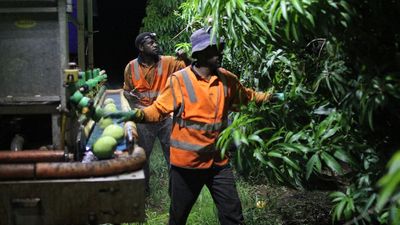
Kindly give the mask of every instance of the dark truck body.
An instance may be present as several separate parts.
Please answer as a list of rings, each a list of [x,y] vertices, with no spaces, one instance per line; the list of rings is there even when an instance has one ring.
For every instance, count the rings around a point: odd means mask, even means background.
[[[61,128],[63,116],[68,106],[69,94],[66,90],[64,69],[67,69],[69,60],[68,43],[68,22],[73,22],[77,28],[78,52],[78,65],[85,69],[93,69],[92,38],[92,0],[69,1],[65,0],[0,0],[0,149],[7,149],[15,128],[14,122],[46,118],[46,125],[36,125],[32,127],[22,127],[22,131],[33,129],[25,133],[26,144],[40,140],[26,135],[43,133],[50,144],[53,149],[64,150],[66,154],[73,154],[75,162],[81,161],[79,153],[84,151],[94,125],[79,123],[77,117],[67,117],[67,127]],[[100,177],[66,178],[0,179],[0,225],[37,225],[88,224],[142,222],[145,218],[144,205],[144,171],[140,170]],[[78,3],[78,18],[72,17],[72,2]]]

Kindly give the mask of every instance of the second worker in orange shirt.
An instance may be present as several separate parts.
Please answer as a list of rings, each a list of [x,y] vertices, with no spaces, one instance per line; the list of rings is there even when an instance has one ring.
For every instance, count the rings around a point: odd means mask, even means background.
[[[131,108],[138,108],[142,109],[152,104],[165,86],[168,78],[171,74],[185,67],[185,56],[181,60],[171,56],[161,56],[155,33],[145,32],[138,35],[135,40],[135,47],[139,50],[139,54],[137,58],[129,62],[125,68],[124,75],[124,95],[130,104]],[[145,149],[147,160],[144,169],[146,185],[146,191],[148,195],[150,190],[149,185],[149,171],[150,157],[156,137],[158,137],[166,161],[169,166],[169,147],[172,119],[168,115],[156,123],[137,124],[139,139],[138,144]]]

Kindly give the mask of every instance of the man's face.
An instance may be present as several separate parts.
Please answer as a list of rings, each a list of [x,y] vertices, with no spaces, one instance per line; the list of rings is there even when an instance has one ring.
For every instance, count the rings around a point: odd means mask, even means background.
[[[155,39],[154,39],[150,37],[146,37],[141,45],[139,49],[142,53],[146,55],[150,55],[155,56],[159,54],[159,50],[158,45]]]
[[[208,67],[212,69],[216,69],[220,67],[221,66],[222,58],[222,47],[218,48],[214,45],[208,47],[199,54],[198,60],[201,61],[203,61]]]

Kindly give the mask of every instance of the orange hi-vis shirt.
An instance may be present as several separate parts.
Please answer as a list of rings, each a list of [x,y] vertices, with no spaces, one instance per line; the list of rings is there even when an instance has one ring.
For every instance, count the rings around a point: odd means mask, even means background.
[[[271,95],[267,93],[258,92],[245,88],[238,80],[236,75],[222,68],[219,68],[217,74],[211,76],[210,80],[206,80],[195,74],[190,66],[171,75],[157,100],[150,106],[144,109],[145,121],[152,122],[158,121],[172,112],[174,112],[174,119],[170,143],[170,163],[175,166],[186,168],[203,169],[209,168],[214,165],[222,166],[228,163],[228,157],[221,158],[220,151],[216,149],[215,144],[220,133],[227,125],[227,117],[228,111],[238,109],[240,104],[246,104],[251,100],[255,100],[256,102],[269,101]]]
[[[174,120],[171,137],[170,156],[170,161],[172,165],[185,168],[205,169],[215,165],[222,166],[228,163],[228,157],[221,158],[220,153],[215,146],[218,136],[227,125],[227,119],[228,111],[233,110],[237,110],[241,104],[247,104],[251,99],[258,103],[270,100],[271,94],[260,92],[256,92],[243,86],[238,80],[236,75],[222,68],[208,80],[203,79],[193,71],[191,65],[171,75],[157,100],[150,106],[144,109],[145,121],[152,122],[159,121],[170,113],[174,111]]]
[[[172,73],[181,69],[185,67],[184,62],[179,60],[172,56],[160,56],[160,60],[155,64],[151,66],[147,66],[143,64],[141,64],[139,59],[137,58],[133,60],[128,63],[125,69],[124,76],[124,85],[123,89],[128,92],[130,96],[134,97],[137,103],[137,107],[142,107],[151,105],[164,87],[168,78]]]

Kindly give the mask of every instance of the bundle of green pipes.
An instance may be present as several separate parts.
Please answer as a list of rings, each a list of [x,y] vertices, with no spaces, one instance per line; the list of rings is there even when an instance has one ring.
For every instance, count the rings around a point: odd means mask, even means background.
[[[79,120],[82,121],[93,117],[97,118],[95,109],[98,102],[102,92],[104,92],[106,88],[104,85],[107,79],[107,75],[104,70],[99,70],[101,69],[97,68],[96,69],[84,71],[79,71],[78,74],[77,79],[72,79],[72,81],[67,84],[68,93],[72,93],[69,99],[73,108],[79,116]]]

